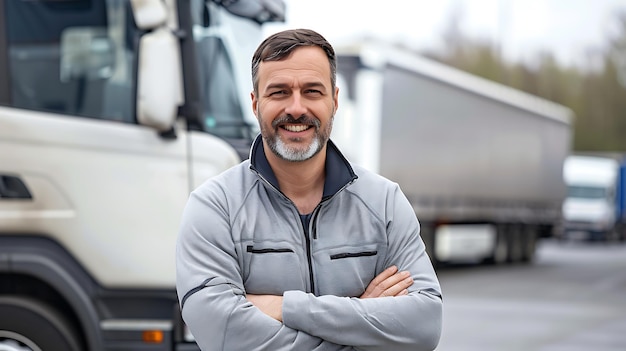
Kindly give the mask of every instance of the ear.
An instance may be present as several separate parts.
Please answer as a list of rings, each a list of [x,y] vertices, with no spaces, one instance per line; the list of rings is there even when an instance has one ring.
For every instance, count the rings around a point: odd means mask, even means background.
[[[338,104],[339,100],[338,98],[339,92],[339,88],[337,87],[335,87],[334,96],[334,111],[336,112],[338,108]]]
[[[258,119],[257,111],[258,101],[257,99],[254,91],[253,90],[250,94],[251,97],[252,107],[253,112]]]

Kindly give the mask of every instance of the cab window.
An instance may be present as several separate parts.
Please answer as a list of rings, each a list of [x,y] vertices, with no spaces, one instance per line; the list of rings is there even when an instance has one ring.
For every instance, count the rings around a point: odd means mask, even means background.
[[[203,101],[202,117],[200,129],[228,140],[240,139],[251,140],[252,136],[251,127],[244,119],[241,102],[239,98],[237,82],[232,64],[231,53],[228,51],[222,36],[224,29],[223,17],[225,10],[215,4],[201,0],[193,0],[191,4],[193,9],[193,38],[196,43],[197,67],[200,93]]]
[[[128,0],[51,0],[45,1],[11,0],[4,1],[5,29],[7,37],[9,84],[9,104],[14,107],[77,116],[120,121],[130,123],[135,123],[134,102],[134,86],[137,32],[132,17],[131,9]]]

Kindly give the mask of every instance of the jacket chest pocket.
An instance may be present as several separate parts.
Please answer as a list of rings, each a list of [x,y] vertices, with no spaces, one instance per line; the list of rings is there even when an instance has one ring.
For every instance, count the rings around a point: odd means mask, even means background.
[[[377,244],[370,244],[361,246],[349,247],[351,246],[322,250],[314,255],[317,264],[317,268],[315,273],[318,293],[322,295],[330,295],[350,297],[358,297],[364,292],[367,286],[381,270],[382,260],[384,253]]]
[[[288,243],[266,242],[243,243],[243,265],[242,270],[246,292],[253,294],[263,294],[282,295],[284,291],[291,290],[301,290],[306,291],[305,279],[303,275],[302,263],[300,261],[301,254],[298,249]]]

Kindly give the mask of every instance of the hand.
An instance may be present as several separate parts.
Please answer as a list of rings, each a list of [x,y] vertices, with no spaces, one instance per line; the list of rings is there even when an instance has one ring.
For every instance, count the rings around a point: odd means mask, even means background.
[[[398,268],[395,266],[391,266],[382,272],[372,280],[360,298],[371,298],[393,296],[402,296],[408,294],[408,288],[414,283],[409,271],[398,272]]]
[[[282,322],[282,307],[283,297],[274,295],[261,295],[247,294],[246,299],[263,312],[267,315],[281,322]]]

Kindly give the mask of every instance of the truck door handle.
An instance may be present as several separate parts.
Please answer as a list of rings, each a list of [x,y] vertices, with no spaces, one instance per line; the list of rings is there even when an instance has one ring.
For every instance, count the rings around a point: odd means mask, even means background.
[[[10,175],[4,175],[0,174],[0,199],[32,199],[32,196],[25,184],[19,177]]]

